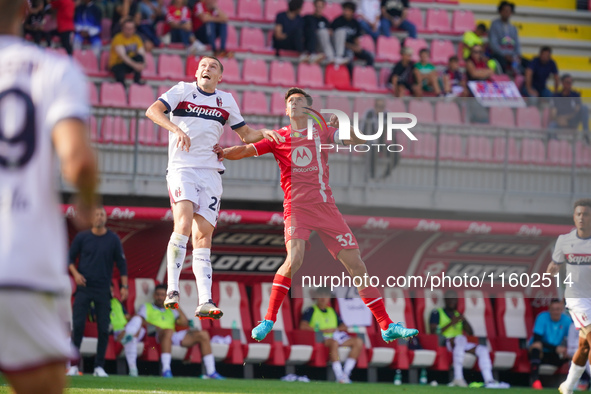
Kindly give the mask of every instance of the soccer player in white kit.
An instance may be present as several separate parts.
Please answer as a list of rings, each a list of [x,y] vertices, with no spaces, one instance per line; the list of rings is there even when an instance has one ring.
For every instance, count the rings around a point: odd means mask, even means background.
[[[221,175],[225,168],[214,149],[224,131],[223,127],[227,122],[245,143],[253,143],[265,138],[271,141],[283,142],[284,138],[274,131],[265,129],[255,130],[247,126],[232,95],[216,89],[218,84],[222,80],[223,66],[217,58],[205,55],[200,61],[196,73],[196,82],[190,83],[180,82],[164,94],[147,109],[146,114],[153,122],[169,131],[169,158],[167,172],[167,181],[174,222],[174,229],[167,248],[167,270],[168,284],[167,297],[164,304],[168,308],[177,309],[179,301],[179,278],[186,255],[186,248],[191,232],[193,248],[192,266],[196,279],[199,301],[195,314],[199,318],[219,319],[224,313],[213,303],[211,294],[212,272],[210,257],[212,235],[217,222],[222,192]]]
[[[550,264],[547,271],[553,275],[558,273],[560,264],[566,263],[566,289],[565,294],[566,304],[575,326],[579,331],[579,341],[578,348],[573,357],[567,378],[559,387],[559,391],[563,394],[571,394],[584,371],[587,362],[590,358],[591,336],[591,199],[582,199],[575,202],[573,217],[576,229],[567,234],[560,235],[557,240]]]
[[[69,58],[50,53],[26,42],[19,37],[28,8],[27,0],[0,0],[0,358],[0,369],[16,393],[62,393],[65,386],[65,362],[73,356],[67,327],[70,283],[67,273],[67,238],[64,218],[56,188],[56,155],[60,162],[63,177],[79,190],[79,213],[89,225],[97,179],[95,157],[90,145],[85,122],[89,115],[86,80],[80,69]]]

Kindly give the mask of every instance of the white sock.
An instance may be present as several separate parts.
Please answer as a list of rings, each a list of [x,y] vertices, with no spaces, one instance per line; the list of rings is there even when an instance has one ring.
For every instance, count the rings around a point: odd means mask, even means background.
[[[491,382],[495,381],[492,372],[492,365],[489,352],[487,348],[482,345],[478,345],[475,350],[475,354],[478,360],[478,364],[485,383]]]
[[[167,251],[167,265],[168,287],[167,292],[172,291],[178,291],[179,287],[178,283],[183,264],[186,256],[186,246],[190,237],[173,232],[169,241]]]
[[[569,370],[568,375],[565,381],[566,386],[567,390],[574,390],[575,387],[583,373],[585,369],[585,366],[579,366],[574,363],[571,362],[571,365]]]
[[[344,369],[343,367],[344,373],[349,377],[356,364],[356,360],[351,358],[347,358],[344,364]]]
[[[162,371],[166,371],[171,369],[171,353],[162,353],[161,356]]]
[[[215,360],[213,354],[210,353],[210,354],[203,356],[202,359],[205,366],[206,371],[207,375],[211,375],[215,373],[216,371],[215,364]]]
[[[129,370],[137,370],[137,339],[135,336],[131,341],[124,345],[124,349],[125,355],[128,365]]]
[[[332,363],[332,368],[334,372],[337,381],[338,380],[341,378],[341,377],[343,373],[343,369],[342,364],[338,361],[336,361]]]
[[[125,329],[126,334],[131,334],[129,335],[135,336],[141,328],[142,324],[142,319],[141,317],[136,315],[126,324]]]
[[[193,264],[192,266],[196,281],[199,297],[199,305],[209,301],[212,297],[211,289],[212,285],[212,270],[210,258],[211,249],[205,248],[197,248],[192,251],[193,259]]]
[[[463,371],[463,363],[465,355],[465,346],[467,342],[466,337],[462,335],[455,337],[454,341],[453,356],[454,380],[464,380]]]

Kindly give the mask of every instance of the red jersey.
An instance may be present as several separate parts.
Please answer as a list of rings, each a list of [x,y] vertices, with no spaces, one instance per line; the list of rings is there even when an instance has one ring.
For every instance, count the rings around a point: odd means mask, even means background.
[[[169,23],[172,22],[181,23],[190,20],[190,16],[189,9],[185,6],[179,7],[171,6],[168,7],[168,12],[165,20]]]
[[[208,8],[207,8],[205,4],[201,2],[197,2],[194,7],[193,16],[193,30],[195,31],[199,29],[204,23],[203,22],[199,17],[199,15],[204,14],[209,14],[213,16],[218,16],[219,14],[217,10],[217,8],[212,10]]]
[[[265,139],[253,144],[258,156],[269,153],[273,154],[280,168],[281,176],[281,187],[284,192],[284,208],[286,212],[290,212],[292,207],[297,207],[297,205],[323,203],[335,203],[329,184],[329,177],[328,154],[327,150],[321,151],[320,144],[329,144],[334,143],[334,136],[337,130],[331,127],[321,129],[315,124],[312,140],[306,137],[306,130],[300,132],[301,137],[293,137],[291,125],[276,131],[285,138],[285,142],[278,144]]]
[[[61,33],[62,32],[74,31],[74,21],[75,5],[74,0],[55,0],[50,3],[52,8],[56,10],[56,15],[57,31]]]

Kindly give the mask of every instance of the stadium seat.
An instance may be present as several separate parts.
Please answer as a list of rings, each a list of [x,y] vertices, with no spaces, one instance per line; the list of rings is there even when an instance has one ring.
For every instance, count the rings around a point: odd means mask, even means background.
[[[386,89],[378,87],[377,75],[375,69],[369,66],[355,66],[353,70],[353,77],[352,86],[360,90],[374,92],[379,92],[384,93]]]
[[[155,102],[154,93],[152,87],[148,85],[144,85],[132,84],[129,88],[129,108],[139,108],[146,109]]]
[[[295,74],[293,66],[291,62],[288,62],[275,60],[270,63],[270,84],[277,85],[287,87],[295,86]]]
[[[349,97],[335,96],[330,95],[326,99],[326,104],[325,109],[335,109],[343,111],[347,114],[351,114],[351,103]],[[330,118],[330,114],[323,114],[325,117]]]
[[[419,51],[424,48],[429,49],[429,47],[427,43],[424,38],[420,38],[414,39],[409,37],[405,39],[405,47],[409,47],[413,50],[412,59],[413,62],[418,62],[419,60]]]
[[[99,71],[97,58],[95,54],[92,50],[79,50],[77,49],[73,51],[73,57],[80,65],[84,71],[88,75],[97,75]]]
[[[99,69],[107,73],[110,72],[108,65],[110,56],[110,52],[108,51],[102,51],[100,56]]]
[[[172,80],[182,80],[185,76],[183,64],[180,56],[172,54],[171,55],[165,54],[161,54],[159,58],[159,75],[164,78]]]
[[[287,11],[287,2],[284,0],[265,0],[264,13],[264,22],[271,23],[275,22],[276,17],[279,12]],[[300,14],[303,15],[305,14]]]
[[[128,281],[129,288],[128,291],[129,293],[126,305],[128,313],[135,314],[144,303],[153,301],[153,294],[156,283],[154,279],[148,278],[135,278]]]
[[[236,51],[240,49],[239,45],[238,44],[238,34],[236,29],[234,25],[232,24],[228,24],[227,28],[227,32],[226,49],[232,51]],[[218,39],[217,44],[219,44],[219,40]],[[225,59],[225,61],[227,60],[229,59]]]
[[[240,49],[246,51],[264,54],[273,54],[273,51],[267,48],[265,44],[265,38],[263,32],[260,28],[256,28],[242,27],[240,35]]]
[[[508,148],[506,146],[506,139],[503,137],[497,137],[494,139],[493,150],[493,162],[502,163],[505,161],[506,150],[508,149],[508,163],[518,163],[520,160],[519,151],[515,139],[510,137],[508,141],[509,141]]]
[[[407,15],[406,20],[414,24],[416,28],[419,33],[423,33],[426,32],[423,16],[421,10],[417,8],[408,8],[407,11]]]
[[[142,145],[152,146],[158,144],[158,140],[156,132],[154,123],[149,119],[145,118],[141,118],[138,122],[138,143]],[[133,129],[131,127],[132,131],[133,133]]]
[[[93,107],[99,105],[99,101],[98,96],[96,85],[92,82],[88,80],[87,85],[90,103]]]
[[[321,89],[325,87],[323,80],[321,67],[317,64],[313,64],[299,63],[297,71],[297,85],[304,87],[317,89]]]
[[[577,141],[576,146],[576,165],[579,167],[591,167],[591,146],[586,144],[581,141]]]
[[[464,155],[462,149],[462,141],[461,136],[456,134],[452,134],[442,133],[439,140],[439,158],[442,160],[460,160],[464,158]]]
[[[572,144],[565,140],[550,140],[548,143],[548,161],[550,164],[570,167],[573,163],[573,159]]]
[[[467,31],[473,31],[475,27],[475,20],[473,12],[468,10],[454,10],[452,18],[452,33],[457,34],[463,34]]]
[[[489,113],[489,122],[491,126],[495,126],[505,128],[515,128],[515,120],[512,108],[504,107],[491,107]]]
[[[537,107],[530,106],[525,108],[517,108],[516,120],[516,124],[518,128],[523,129],[534,129],[538,130],[542,128],[541,121],[540,113]]]
[[[401,59],[400,50],[400,40],[396,37],[391,37],[379,36],[377,41],[376,54],[376,61],[383,62],[388,62],[397,63]]]
[[[468,136],[467,145],[467,152],[466,156],[468,160],[474,161],[485,162],[493,161],[493,152],[491,142],[488,137],[480,136]]]
[[[240,78],[240,74],[238,61],[234,58],[226,58],[223,62],[224,69],[222,83],[224,82],[234,84],[239,84],[243,83],[242,79]]]
[[[120,83],[116,83],[102,82],[100,90],[100,105],[110,107],[127,107],[127,100],[125,90]]]
[[[143,69],[142,73],[142,77],[148,79],[158,79],[159,77],[157,71],[155,61],[152,53],[147,52],[144,57],[145,65],[144,71]]]
[[[528,164],[542,164],[546,161],[546,157],[544,144],[541,139],[536,139],[524,138],[522,141],[522,162]]]
[[[376,48],[375,43],[372,37],[366,34],[360,37],[359,41],[362,48],[368,51],[373,54],[377,53],[376,52]]]
[[[100,139],[98,131],[97,122],[96,118],[92,115],[89,120],[89,124],[90,138],[92,142],[96,142]],[[71,293],[74,294],[74,292]]]
[[[314,12],[314,7],[313,2],[308,1],[304,1],[303,7],[301,12],[300,15],[304,15],[302,16],[313,14]]]
[[[425,290],[416,294],[414,300],[415,312],[416,328],[422,333],[431,333],[429,327],[429,319],[432,311],[436,308],[444,307],[444,292],[440,289],[428,290],[430,289],[425,289]]]
[[[261,4],[259,0],[238,0],[237,11],[237,15],[238,19],[243,20],[254,21],[259,22],[263,21],[262,8]]]
[[[497,330],[500,337],[527,339],[532,335],[533,323],[533,319],[530,301],[520,292],[514,291],[506,291],[502,297],[497,298],[495,306]]]
[[[350,82],[350,76],[348,68],[345,66],[336,66],[331,64],[326,67],[325,72],[325,85],[334,89],[343,90],[353,90]]]
[[[218,0],[218,7],[227,14],[228,18],[233,19],[236,17],[236,12],[235,7],[234,0]],[[229,28],[232,25],[228,25]]]
[[[415,115],[417,118],[417,126],[424,124],[431,124],[435,123],[433,108],[429,101],[411,100],[409,102],[408,112]]]
[[[450,57],[455,55],[455,49],[452,42],[448,40],[433,40],[431,43],[431,60],[433,64],[440,65],[447,65]]]
[[[428,8],[426,15],[426,30],[431,33],[448,34],[451,32],[449,19],[447,11],[445,10],[434,8]]]
[[[424,133],[419,132],[413,133],[417,138],[419,143],[412,144],[413,148],[412,155],[418,158],[430,159],[434,159],[436,155],[436,139],[434,135],[430,133]],[[419,330],[423,333],[424,331]]]
[[[269,115],[269,107],[264,93],[260,91],[248,91],[243,92],[242,104],[241,109],[244,114],[257,115]]]
[[[200,61],[200,57],[194,56],[187,56],[185,71],[186,69],[186,75],[187,79],[189,79],[194,78]],[[224,80],[226,76],[225,72],[226,70],[225,62],[224,60]]]
[[[101,23],[101,38],[103,42],[103,44],[105,44],[111,40],[111,32],[112,20],[109,18],[102,18]]]
[[[127,124],[128,120],[126,120],[119,116],[115,116],[112,120],[112,123],[105,122],[105,118],[106,119],[111,117],[105,117],[103,120],[103,125],[101,128],[101,134],[105,142],[111,142],[117,144],[133,144],[135,136],[130,136],[129,131]],[[110,128],[108,127],[110,124]]]
[[[365,98],[366,97],[355,97],[354,102],[353,111],[358,113],[359,115],[360,124],[366,112],[370,109],[374,107],[374,100]]]
[[[269,80],[266,62],[260,58],[256,59],[248,58],[243,61],[243,68],[242,79],[245,83],[249,83],[257,85],[264,85],[268,84]]]
[[[338,2],[328,2],[325,7],[323,15],[331,22],[335,19],[342,14],[342,7],[340,3]]]
[[[284,97],[284,93],[280,91],[274,91],[271,97],[271,112],[270,112],[272,115],[283,116],[285,115],[285,111],[286,107]]]
[[[456,103],[452,102],[437,101],[435,107],[435,121],[442,124],[449,125],[461,125],[462,121],[460,111],[458,106]]]

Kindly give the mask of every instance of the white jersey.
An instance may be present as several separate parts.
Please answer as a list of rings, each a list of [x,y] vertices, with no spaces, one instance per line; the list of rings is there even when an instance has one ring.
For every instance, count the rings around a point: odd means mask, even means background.
[[[214,145],[218,143],[224,131],[223,127],[227,121],[233,130],[246,124],[233,97],[230,93],[217,90],[213,93],[207,93],[198,88],[196,82],[190,83],[180,82],[158,99],[167,107],[171,122],[180,127],[191,139],[190,152],[183,151],[177,146],[178,138],[176,134],[169,132],[169,152],[168,171],[173,171],[180,168],[198,168],[215,169],[222,172],[225,168],[213,151]]]
[[[52,143],[52,130],[58,121],[68,118],[88,119],[89,113],[85,76],[69,57],[57,55],[29,44],[20,38],[12,36],[0,36],[0,288],[15,287],[52,292],[65,292],[70,285],[67,273],[67,241],[64,216],[61,211],[57,191],[56,167],[57,162]]]
[[[557,264],[567,263],[566,267],[567,277],[570,273],[570,281],[572,281],[572,285],[567,284],[565,294],[568,308],[576,310],[583,308],[588,310],[589,299],[591,299],[591,238],[583,239],[578,237],[576,229],[567,234],[561,235],[557,239],[552,257],[552,260]]]

